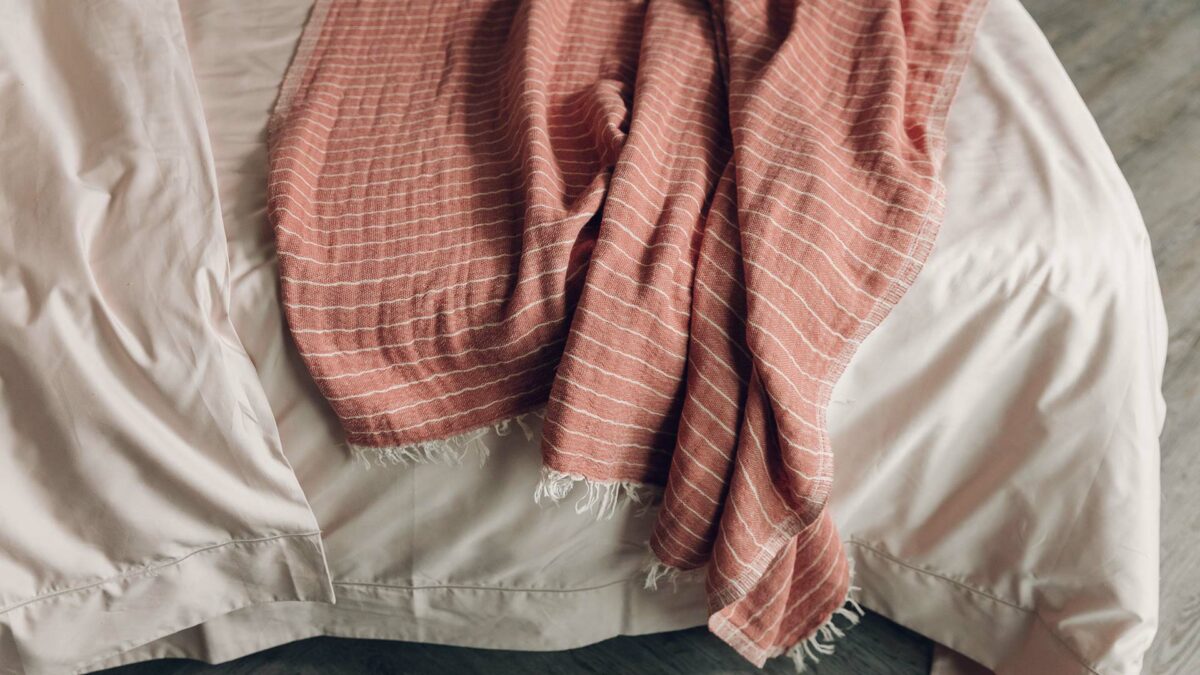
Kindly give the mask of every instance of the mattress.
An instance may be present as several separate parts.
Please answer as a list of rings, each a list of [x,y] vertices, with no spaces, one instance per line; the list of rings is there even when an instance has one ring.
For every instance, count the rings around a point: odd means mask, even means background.
[[[334,419],[296,357],[280,312],[273,240],[265,215],[267,117],[310,7],[290,0],[129,2],[0,9],[0,157],[9,169],[0,183],[0,220],[16,224],[0,236],[0,576],[0,673],[81,671],[172,655],[216,662],[316,634],[516,649],[563,649],[605,639],[705,624],[704,588],[694,581],[646,591],[642,569],[652,518],[631,509],[599,521],[571,507],[539,508],[532,499],[541,461],[534,435],[487,436],[487,461],[461,465],[365,466],[351,458]],[[861,348],[835,390],[828,418],[837,462],[831,508],[854,562],[860,603],[999,673],[1136,673],[1157,626],[1158,460],[1165,322],[1147,235],[1131,194],[1091,117],[1043,37],[1016,0],[992,0],[948,123],[947,216],[935,249],[914,287]]]

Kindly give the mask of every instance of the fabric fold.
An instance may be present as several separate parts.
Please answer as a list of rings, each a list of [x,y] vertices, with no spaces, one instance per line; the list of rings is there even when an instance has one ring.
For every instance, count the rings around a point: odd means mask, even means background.
[[[584,504],[606,511],[640,485],[665,485],[651,547],[665,570],[706,569],[712,630],[756,665],[795,646],[798,665],[817,658],[849,622],[850,567],[825,505],[834,470],[824,417],[832,388],[859,344],[910,286],[932,246],[944,206],[940,177],[945,117],[983,2],[963,0],[831,2],[573,2],[554,0],[395,4],[321,0],[283,88],[271,128],[270,214],[277,235],[285,312],[299,352],[358,452],[418,460],[456,450],[471,434],[543,408],[544,495],[561,499],[575,481],[589,484]]]

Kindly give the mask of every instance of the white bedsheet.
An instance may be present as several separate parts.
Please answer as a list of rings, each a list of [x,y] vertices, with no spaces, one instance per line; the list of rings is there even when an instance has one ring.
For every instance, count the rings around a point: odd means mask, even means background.
[[[59,157],[59,174],[0,181],[0,245],[0,433],[0,672],[55,672],[167,656],[222,660],[316,633],[524,649],[558,649],[624,635],[701,625],[705,614],[700,587],[644,591],[639,570],[651,520],[628,513],[598,523],[566,507],[542,510],[532,504],[538,449],[517,435],[491,439],[488,465],[363,468],[349,460],[332,419],[289,346],[277,303],[272,241],[264,216],[266,117],[308,8],[291,0],[184,0],[182,22],[171,4],[85,3],[0,17],[0,159],[8,169]],[[1042,36],[1016,0],[993,0],[949,122],[948,213],[937,247],[913,289],[863,347],[837,387],[829,417],[837,460],[832,508],[856,565],[862,603],[1002,673],[1133,673],[1153,636],[1157,614],[1159,384],[1165,349],[1164,319],[1148,241],[1133,199],[1098,131]],[[71,246],[29,249],[29,214],[43,214],[66,238],[152,229],[153,241],[115,239],[104,256],[73,257]],[[157,358],[132,358],[125,342],[96,328],[95,299],[124,304]],[[24,294],[57,285],[76,300],[56,323],[33,323]],[[241,392],[256,425],[237,425],[233,442],[219,443],[230,431],[229,392]],[[57,369],[64,343],[89,350],[78,372]],[[40,111],[58,111],[67,121],[30,141]],[[39,399],[50,374],[65,373],[74,386]],[[320,549],[309,534],[318,525],[337,604],[330,604]],[[121,158],[117,168],[80,175],[109,152]],[[201,375],[215,354],[224,355],[223,380]],[[282,543],[286,551],[253,556],[247,547]],[[57,49],[42,67],[33,52],[43,41]],[[198,496],[175,488],[187,476]],[[146,430],[172,428],[168,442]],[[61,465],[87,468],[60,478]],[[138,470],[113,469],[119,457]]]

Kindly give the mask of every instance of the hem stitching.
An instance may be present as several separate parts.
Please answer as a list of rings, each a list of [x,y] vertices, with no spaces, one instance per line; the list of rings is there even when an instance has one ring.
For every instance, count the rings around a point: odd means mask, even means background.
[[[321,531],[272,535],[267,537],[234,539],[193,550],[179,557],[164,562],[147,565],[97,581],[74,587],[45,593],[0,608],[0,616],[36,603],[52,599],[64,595],[82,592],[107,584],[149,575],[177,565],[194,556],[229,546],[264,543],[284,539],[320,537]]]
[[[975,587],[939,572],[911,564],[860,540],[852,539],[845,542],[866,550],[878,556],[915,572],[948,582],[964,590],[992,601],[1031,615],[1054,640],[1080,665],[1094,675],[1101,675],[1096,666],[1073,649],[1046,621],[1037,611],[996,596],[984,590]]]

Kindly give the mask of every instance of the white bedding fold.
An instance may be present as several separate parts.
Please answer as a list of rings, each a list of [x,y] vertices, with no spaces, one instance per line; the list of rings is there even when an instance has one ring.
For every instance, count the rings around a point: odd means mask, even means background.
[[[280,447],[274,420],[257,376],[228,318],[230,280],[208,139],[176,3],[121,0],[104,3],[5,3],[0,10],[0,363],[0,673],[64,672],[250,603],[281,599],[328,600],[331,592],[315,520]]]

